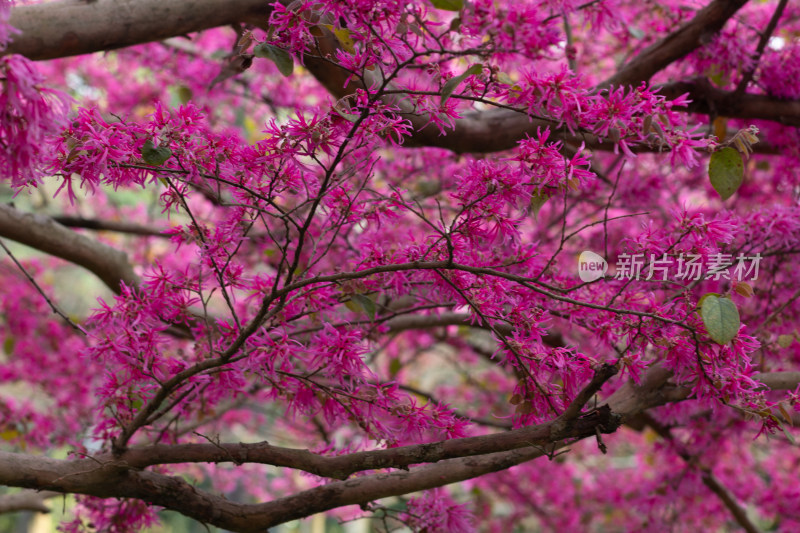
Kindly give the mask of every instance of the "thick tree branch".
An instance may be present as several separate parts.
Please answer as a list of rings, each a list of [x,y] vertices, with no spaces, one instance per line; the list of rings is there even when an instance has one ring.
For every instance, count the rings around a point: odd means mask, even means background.
[[[110,288],[116,293],[120,293],[120,282],[124,282],[129,286],[138,286],[139,278],[134,272],[125,253],[68,229],[50,218],[42,215],[22,212],[7,204],[0,204],[0,237],[5,237],[38,250],[81,266],[94,273]]]
[[[130,450],[121,458],[105,456],[88,459],[62,460],[0,452],[0,484],[4,485],[108,497],[126,497],[135,498],[179,512],[195,519],[237,532],[260,531],[283,522],[346,505],[364,504],[382,498],[442,486],[508,468],[550,453],[574,441],[572,436],[543,448],[535,442],[522,443],[522,447],[492,454],[492,447],[483,448],[484,455],[446,459],[436,463],[400,471],[371,474],[348,480],[335,482],[267,503],[243,505],[198,489],[185,480],[138,469],[154,462],[147,459],[148,450],[154,450],[166,463],[173,452],[162,446]],[[688,397],[688,390],[668,384],[671,372],[657,365],[647,371],[640,386],[628,383],[616,391],[600,408],[574,421],[606,431],[616,430],[620,419],[632,419],[647,409]],[[197,462],[215,461],[240,462],[248,456],[235,456],[248,445],[175,445],[186,463],[189,456]],[[793,388],[797,386],[800,373],[768,373],[757,376],[763,382],[773,384],[778,388]],[[402,465],[408,455],[400,449],[352,454],[362,461],[369,456],[377,458],[377,464],[363,465],[369,469],[385,467],[384,457],[398,450]],[[423,454],[440,453],[439,443],[407,447]],[[293,450],[298,455],[286,454],[285,448],[276,453],[291,461],[312,455],[305,450]],[[520,430],[511,440],[527,430],[534,436],[550,429],[550,423]],[[270,450],[262,445],[251,445],[262,454]],[[325,461],[341,459],[326,456]],[[428,445],[433,451],[421,451]],[[469,439],[457,439],[463,442],[474,442]],[[478,440],[479,445],[484,447],[485,441]],[[508,439],[502,434],[495,434],[502,439]]]
[[[264,26],[269,14],[269,3],[265,0],[228,0],[224,9],[219,9],[217,0],[98,0],[92,3],[81,0],[66,0],[13,8],[11,23],[22,31],[9,46],[8,52],[21,54],[32,59],[45,59],[70,56],[144,43],[238,22]],[[425,117],[409,112],[406,116],[412,122],[415,132],[404,144],[410,147],[421,146],[438,147],[461,153],[485,153],[513,149],[519,140],[541,128],[554,127],[551,121],[531,118],[522,113],[502,109],[482,112],[466,112],[447,135],[440,135],[436,128],[428,127]],[[747,0],[715,0],[686,25],[646,50],[603,84],[631,84],[648,79],[656,71],[701,45],[704,38],[714,34]],[[732,99],[729,94],[706,91],[695,93],[691,87],[680,92],[680,84],[666,88],[672,98],[688,91],[695,102],[690,111],[706,112],[713,105],[725,116],[736,118],[763,118],[793,125],[800,123],[800,103],[778,101],[765,96],[744,94],[738,99]],[[343,85],[349,74],[329,60],[308,54],[305,63],[310,72],[337,98],[352,93],[357,84]],[[601,142],[593,135],[573,135],[564,133],[555,137],[576,146],[582,143],[595,150],[614,150],[614,143]],[[332,57],[338,45],[329,31],[318,39],[319,52]],[[755,148],[757,153],[776,153],[775,148],[760,142]],[[658,151],[659,147],[635,146],[634,152]]]
[[[53,256],[69,261],[92,272],[114,292],[121,293],[121,281],[129,287],[139,287],[140,279],[133,269],[125,253],[67,228],[48,216],[39,214],[22,212],[7,204],[0,204],[0,237],[7,238]],[[179,338],[192,338],[186,325],[171,325],[166,332]],[[129,230],[133,233],[141,231],[120,222],[115,231]],[[103,228],[111,230],[115,223],[111,223]],[[203,316],[199,310],[192,313],[197,317]]]
[[[321,456],[308,451],[272,446],[267,443],[249,444],[202,444],[160,445],[130,449],[117,457],[126,464],[138,468],[160,464],[202,462],[258,463],[299,469],[324,477],[344,480],[355,472],[383,468],[406,468],[413,464],[437,462],[448,459],[480,455],[532,446],[542,446],[566,439],[577,439],[596,434],[597,429],[607,432],[615,431],[619,424],[611,413],[580,414],[580,409],[617,370],[605,364],[563,417],[550,422],[509,431],[474,437],[459,438],[430,443],[354,453],[340,456]],[[96,458],[102,462],[113,460],[109,458]]]
[[[268,503],[251,506],[242,506],[242,511],[250,517],[252,529],[244,529],[240,531],[258,531],[257,523],[262,523],[262,527],[346,505],[363,504],[380,498],[404,494],[457,482],[509,468],[553,452],[572,441],[560,441],[545,449],[536,447],[519,449],[476,457],[467,457],[442,461],[436,464],[413,468],[409,471],[373,474],[345,481],[336,482]],[[667,383],[671,372],[656,365],[648,371],[639,387],[629,382],[611,396],[606,404],[612,412],[624,419],[633,418],[647,409],[672,401],[666,393],[676,387]],[[784,385],[789,381],[772,374],[761,374],[761,378],[772,379]],[[284,515],[278,520],[277,514]]]
[[[515,147],[518,141],[526,136],[535,134],[538,129],[551,128],[555,125],[550,121],[532,118],[523,113],[505,109],[463,113],[461,118],[456,120],[453,130],[442,136],[437,128],[431,127],[427,118],[414,113],[412,109],[406,109],[405,117],[411,121],[414,132],[410,139],[405,140],[405,146],[425,146],[445,148],[460,153],[483,153],[507,150]],[[730,18],[745,4],[748,0],[715,0],[679,29],[645,50],[613,76],[599,86],[604,87],[612,85],[630,85],[649,80],[652,75],[700,46],[718,32]],[[308,54],[305,64],[314,76],[335,96],[340,98],[353,91],[354,82],[346,88],[344,82],[350,74],[328,60]],[[599,150],[613,150],[615,145],[610,142],[601,143],[595,136],[586,134],[565,134],[555,136],[574,146],[585,142],[588,148]],[[327,31],[318,41],[321,55],[333,57],[337,45]],[[394,96],[391,103],[407,108],[408,104]],[[657,151],[654,147],[636,146],[638,152]],[[769,146],[761,145],[759,149],[771,153]],[[688,91],[682,91],[671,96],[675,98]],[[794,114],[800,122],[800,109]],[[725,116],[736,116],[733,110]]]
[[[59,492],[45,491],[24,490],[13,494],[8,494],[0,496],[0,514],[21,511],[30,511],[42,513],[50,513],[50,508],[44,503],[46,499],[52,498],[56,496],[61,496]]]
[[[697,12],[696,16],[690,21],[658,42],[645,49],[613,76],[604,82],[602,86],[634,85],[644,81],[648,81],[655,74],[670,64],[710,41],[714,36],[739,9],[746,4],[748,0],[713,0],[709,5]]]
[[[11,13],[10,24],[23,32],[14,36],[7,52],[20,54],[34,60],[39,60],[78,55],[130,46],[235,23],[265,24],[269,14],[269,3],[265,0],[226,0],[222,6],[218,0],[65,0],[61,1],[14,7]]]
[[[537,119],[533,119],[522,113],[506,110],[495,110],[482,112],[472,111],[463,113],[462,118],[455,120],[454,128],[443,135],[431,127],[415,132],[405,140],[403,146],[410,147],[434,147],[446,149],[458,153],[488,153],[509,150],[515,148],[520,140],[528,136],[535,136],[538,129],[553,128],[553,122]],[[606,139],[603,143],[597,136],[590,134],[571,134],[556,130],[551,138],[576,147],[584,144],[586,148],[599,151],[614,151],[616,144]],[[757,101],[777,115],[778,110],[787,111],[800,104],[792,102],[784,102],[756,95],[745,95],[744,101],[748,101],[749,96],[755,97],[753,103]],[[637,144],[630,147],[633,153],[656,153],[669,151],[654,145]],[[753,147],[755,153],[768,154],[780,153],[780,151],[768,143],[759,143]],[[780,122],[790,124],[800,121],[800,110],[796,110],[791,114],[781,114]],[[755,108],[752,104],[742,111],[749,114],[740,118],[758,118],[751,115]],[[730,106],[725,116],[739,119],[739,114]],[[698,104],[698,112],[702,112],[702,104]]]
[[[732,118],[768,120],[791,126],[800,127],[800,100],[778,100],[767,95],[745,94],[738,94],[714,87],[705,77],[696,80],[670,83],[660,87],[660,93],[669,99],[673,99],[687,92],[692,101],[686,109],[689,112],[718,115]]]
[[[795,372],[788,371],[784,372],[774,372],[757,374],[754,378],[764,384],[766,389],[775,390],[792,390],[797,387],[800,382],[800,372]]]

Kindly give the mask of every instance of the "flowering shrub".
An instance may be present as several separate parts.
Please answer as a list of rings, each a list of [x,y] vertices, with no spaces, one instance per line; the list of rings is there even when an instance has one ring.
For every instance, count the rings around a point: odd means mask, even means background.
[[[332,521],[371,520],[377,529],[422,531],[691,531],[702,530],[798,530],[795,421],[800,421],[800,268],[800,138],[800,6],[784,1],[708,0],[690,2],[425,0],[391,1],[141,0],[120,18],[116,1],[82,3],[0,4],[0,173],[15,203],[0,206],[0,243],[6,252],[0,284],[0,485],[0,510],[44,510],[54,494],[73,494],[61,531],[134,532],[170,519],[166,509],[233,532],[259,531],[322,512]],[[90,310],[74,310],[75,294],[88,295]],[[42,252],[34,256],[4,242],[15,241]],[[84,281],[92,272],[106,287]]]

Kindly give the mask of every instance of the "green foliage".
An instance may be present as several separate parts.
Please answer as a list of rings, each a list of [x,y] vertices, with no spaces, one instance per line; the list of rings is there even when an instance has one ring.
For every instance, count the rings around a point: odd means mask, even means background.
[[[256,57],[269,59],[275,64],[282,75],[287,76],[292,74],[294,67],[294,62],[292,57],[289,53],[282,49],[273,45],[266,43],[261,43],[254,48],[254,54]]]
[[[464,3],[463,0],[430,0],[432,5],[438,9],[446,10],[451,11],[460,11],[463,7]]]
[[[726,344],[732,340],[737,334],[740,326],[740,319],[738,311],[735,304],[728,298],[718,296],[714,294],[706,294],[701,300],[699,304],[701,317],[711,339],[720,344]]]
[[[370,319],[374,319],[377,314],[377,305],[375,301],[367,295],[359,294],[354,294],[352,297],[352,301],[357,305],[356,309],[364,312]]]
[[[744,172],[743,157],[737,150],[731,147],[725,147],[711,155],[708,172],[711,184],[723,200],[726,200],[734,194],[741,184],[743,180]]]
[[[452,78],[444,84],[441,95],[441,102],[442,106],[450,97],[456,88],[470,75],[477,75],[481,73],[483,69],[483,65],[477,64],[472,66],[460,75]]]
[[[172,151],[167,147],[155,147],[152,140],[148,139],[141,148],[141,155],[143,160],[147,165],[154,166],[160,166],[168,160],[172,155]]]

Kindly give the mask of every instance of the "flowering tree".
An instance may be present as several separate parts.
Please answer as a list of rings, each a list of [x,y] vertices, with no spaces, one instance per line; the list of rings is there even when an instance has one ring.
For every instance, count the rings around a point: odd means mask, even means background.
[[[235,532],[257,531],[325,511],[340,520],[371,517],[379,528],[435,532],[536,530],[598,531],[799,530],[797,450],[791,423],[800,420],[800,268],[800,4],[786,0],[594,1],[386,0],[63,0],[1,7],[0,171],[14,202],[0,205],[2,247],[0,397],[0,510],[47,510],[52,496],[71,493],[78,501],[60,527],[65,531],[138,531],[156,521],[162,508]],[[64,285],[89,296],[94,310],[87,316],[64,310]],[[94,274],[108,288],[80,282],[74,264]],[[11,240],[42,253],[21,253]]]

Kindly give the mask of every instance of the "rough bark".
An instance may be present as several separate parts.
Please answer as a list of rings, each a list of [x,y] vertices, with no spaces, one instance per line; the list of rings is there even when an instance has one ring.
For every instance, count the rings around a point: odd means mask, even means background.
[[[157,446],[129,450],[124,456],[103,455],[82,459],[61,460],[0,452],[0,484],[11,486],[108,497],[135,498],[176,511],[200,521],[241,533],[260,531],[284,522],[346,505],[360,505],[383,498],[446,485],[505,469],[556,451],[581,438],[595,435],[595,428],[602,432],[613,432],[621,421],[632,419],[648,409],[687,398],[690,390],[670,384],[671,372],[657,365],[647,372],[639,386],[628,382],[597,409],[578,418],[565,430],[578,432],[565,434],[550,433],[553,423],[477,438],[502,442],[528,432],[536,438],[547,435],[544,441],[516,442],[514,448],[492,453],[491,445],[481,449],[481,456],[473,453],[417,467],[407,464],[408,452],[419,453],[440,449],[444,442],[353,454],[342,458],[315,456],[306,450],[289,450],[263,444],[247,447],[240,444]],[[175,462],[179,455],[192,462],[255,462],[285,466],[286,457],[293,457],[302,469],[312,471],[315,464],[333,464],[337,461],[359,463],[366,469],[393,466],[382,457],[402,458],[395,465],[402,470],[370,474],[335,482],[272,501],[258,504],[239,504],[197,488],[182,479],[142,470],[145,466]],[[755,377],[777,390],[794,389],[800,381],[800,372],[762,374]],[[453,439],[446,444],[455,449],[472,439]],[[363,458],[379,458],[373,467]]]
[[[44,215],[22,212],[7,204],[0,204],[0,237],[4,237],[83,267],[92,272],[116,293],[120,293],[120,281],[132,287],[138,285],[139,279],[128,261],[127,255],[123,252],[82,235],[65,227]]]
[[[34,60],[52,59],[126,47],[235,23],[265,24],[269,14],[268,2],[264,0],[138,0],[65,0],[39,4],[18,6],[11,11],[10,24],[20,30],[8,48],[8,52],[20,54]]]
[[[239,22],[265,26],[269,12],[269,3],[264,0],[227,0],[221,10],[219,0],[98,0],[92,3],[81,0],[64,1],[17,7],[12,10],[11,23],[23,32],[10,45],[8,52],[21,54],[32,59],[46,59],[76,55],[140,44]],[[423,146],[440,147],[459,153],[486,153],[512,149],[521,138],[536,133],[537,128],[553,127],[553,123],[507,109],[466,113],[445,136],[433,127],[423,128],[425,118],[407,114],[414,127],[414,134],[403,143],[407,147]],[[599,86],[635,84],[648,80],[657,72],[697,48],[710,38],[745,4],[747,0],[714,0],[685,25],[648,48]],[[665,94],[672,98],[687,92],[693,101],[688,111],[714,114],[735,118],[761,118],[791,125],[800,125],[800,102],[778,100],[764,95],[736,94],[712,88],[705,82],[696,80],[671,84],[664,87]],[[310,72],[337,98],[352,91],[355,85],[343,86],[348,74],[329,61],[307,54],[305,63]],[[573,145],[584,143],[591,149],[612,150],[613,142],[601,143],[594,135],[565,133],[555,136]],[[327,31],[319,40],[319,50],[326,55],[334,53],[337,44]],[[776,153],[776,148],[760,142],[755,148],[758,153]],[[638,146],[633,151],[653,151],[654,147]]]

